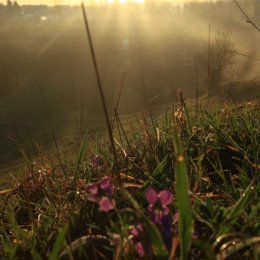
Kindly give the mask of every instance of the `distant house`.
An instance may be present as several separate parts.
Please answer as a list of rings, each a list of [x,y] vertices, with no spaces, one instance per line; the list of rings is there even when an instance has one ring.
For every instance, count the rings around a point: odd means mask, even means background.
[[[46,17],[49,19],[55,17],[59,17],[63,15],[68,15],[73,13],[77,7],[76,6],[74,7],[66,5],[57,5],[53,6],[41,5],[23,5],[22,8],[22,12],[24,16],[24,18],[37,18]]]
[[[71,13],[74,12],[75,8],[75,7],[70,6],[66,5],[56,5],[51,8],[51,13],[54,15],[66,15]]]
[[[9,20],[9,18],[23,17],[25,19],[41,19],[46,18],[44,19],[56,18],[65,15],[69,15],[75,12],[75,8],[76,9],[80,8],[78,6],[58,5],[54,6],[50,6],[41,4],[37,5],[22,5],[20,6],[17,1],[15,1],[7,0],[6,5],[2,4],[0,4],[0,19],[3,20]]]
[[[24,15],[35,16],[45,16],[49,13],[49,9],[51,9],[46,5],[23,5],[22,8],[22,12]]]

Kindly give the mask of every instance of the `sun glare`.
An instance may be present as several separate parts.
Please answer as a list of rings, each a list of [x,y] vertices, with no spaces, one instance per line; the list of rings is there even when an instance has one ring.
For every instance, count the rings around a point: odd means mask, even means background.
[[[146,1],[144,0],[96,0],[96,3],[120,3],[122,4],[127,3],[131,3],[129,2],[134,3],[143,3]]]
[[[26,4],[30,4],[34,5],[41,4],[45,4],[53,6],[54,5],[67,5],[65,4],[72,5],[76,5],[81,4],[82,1],[86,4],[114,4],[118,3],[123,4],[131,3],[144,4],[147,0],[17,0],[18,3],[23,5]],[[154,2],[159,3],[165,2],[169,2],[178,4],[186,2],[192,0],[154,0]],[[3,4],[6,3],[6,0],[0,0],[0,4],[3,3]],[[196,0],[199,1],[208,1],[206,0]]]

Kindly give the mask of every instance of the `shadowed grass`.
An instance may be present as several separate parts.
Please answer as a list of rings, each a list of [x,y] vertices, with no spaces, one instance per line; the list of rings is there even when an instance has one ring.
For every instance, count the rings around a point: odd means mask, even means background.
[[[186,260],[188,256],[191,243],[192,233],[193,229],[192,222],[192,214],[191,207],[189,199],[189,186],[188,175],[185,163],[183,147],[179,138],[175,130],[174,139],[176,158],[175,178],[176,182],[176,193],[177,207],[179,214],[179,226],[180,252],[180,260]]]
[[[82,250],[82,257],[101,257],[97,259],[111,259],[112,252],[115,259],[134,259],[138,258],[129,230],[131,226],[141,223],[145,229],[143,240],[146,254],[139,259],[167,259],[167,254],[171,251],[171,259],[220,260],[246,259],[251,260],[259,259],[260,235],[259,215],[260,209],[259,197],[260,193],[259,172],[260,111],[257,103],[240,107],[225,107],[224,109],[200,110],[196,118],[190,112],[188,124],[185,112],[180,106],[171,112],[167,111],[160,116],[144,117],[129,128],[121,123],[124,133],[117,143],[116,149],[122,183],[116,187],[114,196],[116,208],[108,212],[103,212],[98,209],[98,205],[88,200],[87,185],[110,175],[113,167],[113,157],[106,140],[98,140],[94,147],[87,147],[86,137],[73,164],[64,165],[68,176],[63,175],[63,169],[57,166],[52,166],[43,158],[34,164],[30,170],[26,170],[24,179],[10,190],[0,191],[0,258],[20,260],[60,258],[60,251],[65,252],[62,259],[70,259],[66,249],[71,247]],[[174,199],[169,208],[170,215],[180,214],[171,224],[172,247],[166,249],[161,226],[155,225],[150,219],[145,193],[147,187],[153,187],[156,191],[167,190],[174,194]],[[71,252],[71,259],[78,260],[74,256],[75,252]],[[84,238],[84,246],[77,245]]]

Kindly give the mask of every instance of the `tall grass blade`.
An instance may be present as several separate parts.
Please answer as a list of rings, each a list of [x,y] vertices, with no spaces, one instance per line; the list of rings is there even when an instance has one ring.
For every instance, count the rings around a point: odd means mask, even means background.
[[[150,239],[152,249],[156,260],[168,260],[168,253],[166,249],[165,245],[161,236],[160,233],[157,228],[149,219],[145,217],[144,220],[144,224],[145,230],[147,233]]]
[[[139,215],[143,222],[142,222],[149,237],[154,256],[154,259],[159,260],[168,260],[168,253],[166,249],[165,245],[161,236],[160,233],[157,228],[147,217],[143,212],[142,208],[141,208],[137,202],[130,193],[126,190],[122,190],[123,194],[123,196],[130,201],[130,202],[136,210],[137,214]]]
[[[56,151],[57,158],[59,163],[63,170],[66,176],[66,172],[63,166],[63,163],[61,157],[60,150],[58,144],[57,138],[55,133],[54,126],[52,122],[50,113],[49,112],[47,104],[43,90],[41,86],[40,87],[40,91],[43,104],[44,108],[47,117],[48,123],[49,121],[50,128],[54,143]]]
[[[66,235],[68,229],[68,225],[65,225],[64,227],[60,229],[59,233],[54,243],[54,245],[51,252],[49,256],[49,260],[58,260],[58,256],[62,248],[65,241]]]
[[[123,85],[124,87],[125,77],[126,73],[124,72],[122,80],[120,87],[118,96],[116,104],[114,108],[115,113],[117,113],[120,100],[122,93]],[[114,116],[112,124],[112,130],[114,127],[114,123],[116,119],[116,115],[114,113]]]
[[[84,21],[85,26],[91,53],[93,63],[97,81],[99,93],[100,95],[102,105],[105,118],[108,132],[111,145],[114,158],[114,168],[117,174],[118,181],[120,182],[120,176],[118,166],[117,154],[116,153],[115,144],[113,136],[112,128],[110,124],[107,107],[105,98],[101,81],[101,78],[99,72],[95,53],[90,30],[86,12],[83,2],[82,1],[81,5]]]
[[[151,183],[152,182],[157,182],[157,177],[161,175],[163,170],[165,169],[167,163],[168,157],[168,155],[166,155],[163,159],[163,160],[159,162],[157,166],[153,172],[149,177],[148,175],[148,179],[143,186],[142,190],[143,189],[146,189]]]
[[[88,133],[86,130],[84,137],[83,142],[82,142],[80,150],[78,154],[76,168],[75,176],[76,176],[81,162],[84,156],[86,148],[87,143],[87,139]]]
[[[182,92],[180,92],[180,95],[181,107],[183,107],[187,122],[188,126],[189,133],[191,136],[192,131],[191,122],[187,106],[186,105],[185,101],[183,97]]]
[[[241,197],[234,206],[228,214],[225,220],[225,222],[221,228],[219,233],[217,234],[220,235],[221,235],[228,232],[230,228],[230,225],[236,221],[238,217],[242,214],[245,208],[248,204],[250,200],[252,192],[254,191],[254,188],[251,183],[247,188]]]
[[[9,258],[7,259],[11,260],[14,260],[16,255],[17,250],[17,246],[15,246],[11,243],[10,239],[4,230],[1,230],[1,233],[5,234],[0,236],[2,243],[3,251],[4,251],[6,255],[7,254]]]
[[[174,139],[175,149],[177,161],[176,160],[175,174],[176,184],[176,188],[177,206],[179,214],[179,236],[180,240],[181,260],[185,260],[187,259],[190,246],[191,242],[193,226],[192,215],[191,207],[189,199],[189,184],[187,171],[186,167],[183,152],[183,148],[180,139],[175,130]]]
[[[34,234],[33,235],[31,238],[29,231],[28,233],[28,230],[22,229],[18,224],[15,218],[15,215],[13,211],[11,209],[9,213],[10,214],[8,217],[11,225],[15,231],[18,239],[25,242],[32,252],[33,257],[32,259],[42,260],[42,257],[38,251],[39,249],[35,247],[36,238]],[[43,254],[43,251],[42,252]]]

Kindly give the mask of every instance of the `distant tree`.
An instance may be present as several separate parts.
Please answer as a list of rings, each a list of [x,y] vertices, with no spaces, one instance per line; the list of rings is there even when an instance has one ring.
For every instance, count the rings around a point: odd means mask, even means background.
[[[13,6],[12,1],[11,0],[7,0],[6,4],[7,10],[11,10]]]
[[[226,78],[225,77],[227,73],[227,71],[233,63],[236,52],[233,44],[226,33],[221,32],[217,34],[215,38],[210,44],[209,56],[208,73],[208,81],[210,94],[213,94],[219,92],[221,86],[224,82]]]
[[[18,7],[19,9],[19,5],[17,1],[14,1],[13,6],[13,8],[17,8]]]
[[[17,14],[21,13],[21,9],[17,1],[14,1],[13,6],[13,13]]]
[[[8,15],[17,15],[21,14],[21,9],[17,1],[12,2],[11,0],[7,0],[6,5],[6,10]]]

